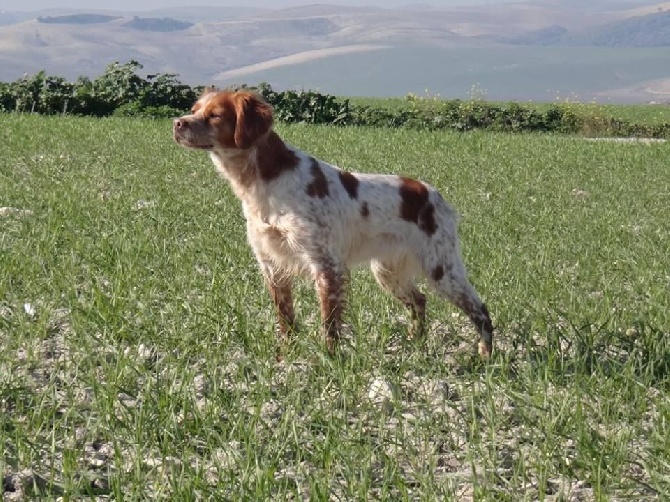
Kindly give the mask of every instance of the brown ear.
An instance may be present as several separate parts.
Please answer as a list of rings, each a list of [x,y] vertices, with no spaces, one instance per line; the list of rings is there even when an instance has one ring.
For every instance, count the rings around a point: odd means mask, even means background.
[[[234,136],[235,143],[238,148],[246,149],[251,147],[254,142],[269,131],[273,123],[272,108],[258,95],[248,92],[239,92],[235,94],[234,99],[236,114],[236,126]]]

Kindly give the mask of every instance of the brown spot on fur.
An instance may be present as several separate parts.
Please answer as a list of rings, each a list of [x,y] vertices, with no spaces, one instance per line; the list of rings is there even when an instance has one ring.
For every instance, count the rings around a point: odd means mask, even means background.
[[[329,195],[329,189],[327,180],[317,160],[311,157],[311,171],[313,178],[312,182],[307,187],[306,193],[310,196],[313,197],[323,198]]]
[[[421,213],[419,219],[419,228],[423,231],[430,236],[434,234],[437,229],[437,225],[435,220],[434,211],[434,205],[429,202]]]
[[[437,229],[434,213],[434,205],[428,202],[428,189],[422,182],[404,177],[400,177],[401,183],[400,189],[401,203],[400,214],[401,218],[407,221],[416,223],[422,231],[429,235],[433,235]]]
[[[404,177],[400,177],[401,182],[400,191],[401,200],[400,217],[407,221],[418,223],[419,215],[421,211],[428,201],[428,191],[425,185],[419,181]]]
[[[238,150],[237,154],[227,158],[225,166],[227,174],[235,184],[243,188],[247,189],[260,181],[269,182],[284,173],[295,170],[299,163],[299,159],[293,151],[289,149],[275,133],[271,132],[267,137],[257,142],[254,153],[250,150]]]
[[[354,175],[348,172],[340,171],[339,176],[341,182],[343,186],[349,195],[351,199],[356,199],[358,194],[358,188],[359,182],[358,178]]]
[[[367,202],[363,202],[362,206],[361,207],[361,215],[363,218],[367,218],[369,215],[370,214],[369,207]]]
[[[445,272],[443,267],[440,265],[434,269],[432,273],[432,277],[436,282],[441,280],[444,276]]]
[[[287,171],[291,171],[297,168],[299,160],[295,152],[289,149],[276,133],[271,132],[265,141],[259,144],[256,156],[258,172],[262,180],[269,181],[277,177]]]

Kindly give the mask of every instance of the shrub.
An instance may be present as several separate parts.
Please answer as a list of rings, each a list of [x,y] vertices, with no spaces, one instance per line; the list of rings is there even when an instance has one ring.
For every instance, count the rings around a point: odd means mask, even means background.
[[[114,110],[113,115],[123,117],[134,117],[157,118],[172,118],[177,117],[183,114],[185,110],[175,108],[167,105],[151,106],[146,106],[139,102],[135,101],[135,102],[125,104],[120,106]]]
[[[448,129],[462,131],[481,129],[510,132],[544,131],[586,135],[670,137],[670,123],[653,125],[632,123],[612,117],[596,104],[584,104],[567,100],[553,105],[543,111],[514,102],[501,104],[486,101],[481,93],[473,93],[473,98],[466,100],[443,100],[437,96],[408,94],[405,99],[405,106],[397,110],[391,110],[381,107],[353,105],[347,100],[313,91],[276,91],[266,82],[254,87],[240,86],[256,90],[273,106],[277,121],[292,123],[327,124],[343,126],[349,125],[440,130]],[[11,83],[0,83],[0,111],[30,112],[48,114],[68,113],[82,115],[105,116],[110,115],[164,118],[177,116],[187,111],[205,87],[191,87],[179,81],[176,74],[152,74],[142,77],[138,73],[143,67],[139,62],[132,60],[124,64],[112,63],[94,80],[84,76],[71,83],[60,77],[47,76],[44,71],[20,79]]]

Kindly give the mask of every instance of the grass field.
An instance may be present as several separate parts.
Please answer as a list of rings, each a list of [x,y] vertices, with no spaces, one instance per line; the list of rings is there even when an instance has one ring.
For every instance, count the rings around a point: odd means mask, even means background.
[[[203,153],[183,150],[172,143],[169,122],[0,115],[0,207],[0,253],[0,466],[5,500],[49,499],[194,500],[660,500],[670,497],[670,275],[669,144],[593,142],[562,136],[431,133],[399,130],[279,126],[284,138],[322,158],[354,170],[408,174],[430,181],[460,210],[463,254],[472,280],[490,308],[497,328],[495,358],[483,365],[474,357],[475,331],[452,307],[429,295],[430,328],[424,341],[405,340],[405,311],[378,290],[368,272],[354,273],[347,319],[350,328],[337,358],[328,358],[316,330],[316,302],[309,284],[298,287],[296,308],[303,328],[283,363],[276,363],[272,308],[246,242],[240,207]]]

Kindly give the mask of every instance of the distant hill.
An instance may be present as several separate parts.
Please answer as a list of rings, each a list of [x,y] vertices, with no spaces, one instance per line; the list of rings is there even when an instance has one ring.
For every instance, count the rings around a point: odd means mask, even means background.
[[[224,7],[206,6],[186,6],[182,7],[168,7],[152,10],[142,12],[142,16],[162,18],[166,17],[195,23],[216,22],[228,21],[240,18],[263,14],[269,10],[249,7],[234,7],[228,6]],[[133,15],[137,13],[124,13],[124,15]]]
[[[401,8],[330,5],[325,2],[284,9],[241,7],[234,8],[180,7],[125,13],[96,7],[89,10],[50,9],[36,12],[0,12],[0,82],[12,81],[41,70],[69,79],[100,74],[110,62],[140,61],[147,73],[177,73],[186,84],[225,85],[266,81],[280,88],[318,88],[337,94],[392,95],[429,92],[466,97],[472,88],[483,88],[491,99],[553,99],[577,93],[580,99],[611,96],[615,89],[616,99],[630,101],[664,101],[670,96],[666,49],[668,15],[666,5],[644,0],[524,0],[506,3],[458,0],[440,6],[408,5]],[[576,45],[599,46],[584,49]]]
[[[182,21],[169,18],[144,18],[135,16],[133,19],[122,24],[123,28],[124,27],[140,30],[158,32],[172,32],[185,30],[194,25],[194,23]]]
[[[18,23],[25,20],[27,18],[20,13],[10,12],[4,11],[0,11],[0,26],[10,25]]]
[[[184,30],[190,28],[195,23],[168,18],[162,18],[142,17],[134,16],[132,19],[122,24],[123,27],[139,30],[159,32],[171,32]],[[106,23],[122,18],[121,16],[117,16],[89,13],[79,13],[69,15],[38,17],[37,22],[44,24],[87,25]]]
[[[401,96],[408,93],[466,99],[476,96],[503,101],[508,100],[554,102],[568,99],[588,102],[594,99],[606,102],[627,102],[668,101],[670,97],[666,50],[654,48],[560,47],[532,46],[433,47],[422,45],[401,44],[372,50],[329,55],[322,58],[284,59],[285,64],[256,66],[223,73],[216,81],[225,85],[267,82],[277,89],[294,88],[314,89],[337,95]]]
[[[559,45],[565,40],[569,33],[568,29],[564,27],[555,25],[538,30],[531,31],[525,34],[511,38],[499,38],[501,41],[512,44],[519,45],[533,45],[546,46]]]
[[[78,14],[55,16],[38,17],[36,21],[46,24],[73,24],[78,25],[91,24],[106,23],[120,18],[120,16],[115,16],[85,13],[83,14]]]
[[[670,10],[657,13],[629,18],[624,20],[595,27],[591,29],[568,34],[563,41],[564,44],[575,45],[583,45],[613,47],[653,47],[670,46]]]
[[[568,46],[619,47],[661,47],[670,46],[670,10],[639,16],[632,17],[619,21],[611,22],[579,30],[571,31],[561,26],[552,26],[538,30],[531,31],[519,36],[507,38],[498,37],[497,40],[517,45]]]

